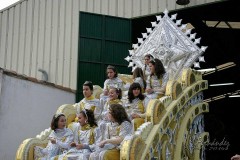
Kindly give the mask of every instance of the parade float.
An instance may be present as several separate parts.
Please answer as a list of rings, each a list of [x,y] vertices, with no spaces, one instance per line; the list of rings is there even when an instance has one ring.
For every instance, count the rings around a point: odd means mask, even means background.
[[[191,28],[189,29],[187,24],[183,24],[181,19],[178,20],[176,14],[170,16],[166,9],[163,15],[156,16],[157,22],[151,22],[153,28],[147,28],[147,32],[142,34],[143,38],[138,38],[138,43],[133,45],[132,50],[129,50],[129,56],[125,58],[128,62],[133,71],[136,67],[142,67],[144,65],[143,58],[145,54],[150,54],[155,58],[160,59],[163,63],[165,68],[169,75],[169,80],[167,84],[165,96],[158,99],[153,99],[149,101],[146,111],[146,115],[145,122],[135,131],[133,135],[125,139],[122,144],[120,151],[120,160],[139,160],[152,159],[167,160],[192,159],[196,160],[201,159],[205,159],[205,146],[209,141],[209,137],[208,133],[204,131],[204,113],[208,112],[209,108],[207,103],[203,102],[203,90],[208,89],[208,82],[202,79],[202,73],[196,70],[192,69],[192,66],[198,66],[200,62],[204,61],[203,54],[207,47],[203,46],[200,47],[200,38],[196,38],[196,33],[192,33]],[[34,146],[46,146],[51,129],[49,127],[34,138],[29,138],[23,141],[18,148],[16,155],[16,160],[34,160]],[[66,116],[68,127],[71,128],[76,115],[76,108],[71,104],[66,104],[58,107],[57,113],[64,113]],[[132,82],[131,75],[119,74],[119,77],[126,83]],[[94,94],[98,99],[102,92],[102,88],[95,84],[94,89]]]

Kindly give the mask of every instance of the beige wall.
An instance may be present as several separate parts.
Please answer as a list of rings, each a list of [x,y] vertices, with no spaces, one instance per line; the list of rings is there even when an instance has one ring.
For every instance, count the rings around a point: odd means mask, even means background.
[[[79,11],[89,12],[120,17],[131,18],[164,12],[165,8],[172,10],[178,9],[183,7],[176,4],[176,0],[21,0],[21,1],[1,11],[0,12],[0,67],[6,69],[12,70],[25,75],[39,79],[41,79],[42,75],[37,69],[44,69],[48,74],[50,82],[74,89],[76,89],[77,77],[78,41],[79,19]],[[189,5],[184,7],[189,7],[217,1],[221,0],[191,0]]]
[[[35,137],[43,131],[50,126],[51,120],[60,105],[64,104],[73,104],[75,101],[75,94],[70,92],[65,91],[45,85],[36,83],[29,81],[6,75],[0,71],[0,160],[11,160],[15,159],[17,149],[23,140],[27,138]]]

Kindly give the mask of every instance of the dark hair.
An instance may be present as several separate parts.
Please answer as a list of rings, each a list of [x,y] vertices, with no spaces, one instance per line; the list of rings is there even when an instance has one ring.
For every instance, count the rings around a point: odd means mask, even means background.
[[[91,127],[96,126],[97,126],[97,124],[94,116],[94,112],[91,110],[85,109],[79,112],[85,117],[86,118],[87,118],[88,123]]]
[[[153,56],[151,54],[147,54],[143,57],[148,57],[151,61],[153,58]]]
[[[111,104],[109,107],[109,109],[110,113],[116,122],[117,122],[120,126],[122,122],[127,121],[131,123],[131,121],[130,121],[126,112],[122,105],[118,104]]]
[[[152,63],[150,64],[154,65],[155,69],[155,74],[158,78],[158,79],[162,78],[163,74],[166,73],[165,69],[161,61],[160,60],[155,58],[155,59],[152,60],[148,63]],[[152,74],[150,76],[154,75],[154,73],[150,73]]]
[[[118,99],[121,99],[122,97],[122,90],[119,88],[115,88],[117,87],[110,86],[109,90],[112,89],[114,89],[118,95]]]
[[[52,130],[56,131],[56,130],[58,127],[58,122],[61,116],[65,116],[64,117],[66,116],[62,113],[57,113],[59,114],[55,114],[52,119],[51,124],[51,126],[50,126]]]
[[[85,81],[83,85],[84,86],[88,86],[92,92],[93,90],[93,85],[91,81]]]
[[[143,81],[144,87],[145,90],[146,86],[146,82],[144,78],[142,69],[138,67],[133,71],[133,79],[138,78],[136,77],[141,77]]]
[[[128,99],[131,104],[132,102],[136,97],[134,97],[133,90],[135,89],[139,89],[140,91],[140,93],[137,98],[140,98],[138,99],[143,100],[145,98],[143,94],[142,95],[142,90],[140,84],[138,83],[132,83],[130,86],[128,93]]]
[[[107,69],[112,69],[115,74],[114,76],[115,78],[118,77],[118,73],[115,67],[111,65],[108,65]],[[106,73],[107,75],[107,70]]]

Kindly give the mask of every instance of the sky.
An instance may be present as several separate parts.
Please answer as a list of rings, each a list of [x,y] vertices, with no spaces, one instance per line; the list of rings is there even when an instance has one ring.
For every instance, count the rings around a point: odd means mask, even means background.
[[[6,7],[20,0],[0,0],[0,10],[1,10]]]

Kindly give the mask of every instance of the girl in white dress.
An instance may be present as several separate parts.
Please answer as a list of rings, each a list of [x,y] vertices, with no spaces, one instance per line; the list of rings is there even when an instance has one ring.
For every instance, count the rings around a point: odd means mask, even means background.
[[[149,66],[151,71],[151,73],[147,80],[146,94],[149,99],[161,98],[165,93],[167,81],[168,81],[168,74],[166,72],[164,67],[162,63],[159,59],[154,59],[149,62]]]
[[[120,158],[120,150],[121,144],[126,136],[131,135],[132,135],[133,131],[132,129],[133,129],[132,125],[125,110],[122,105],[118,104],[113,104],[109,106],[108,117],[111,122],[107,124],[107,127],[103,134],[103,140],[96,144],[98,147],[96,151],[92,153],[91,152],[90,159],[93,160],[119,160]]]
[[[144,78],[143,72],[141,68],[137,67],[134,71],[133,74],[133,78],[134,82],[139,83],[141,87],[142,93],[144,93],[146,88],[146,82]]]
[[[72,159],[77,160],[88,160],[91,152],[95,151],[95,142],[99,140],[101,136],[100,131],[97,127],[97,124],[94,117],[93,111],[85,109],[87,110],[82,110],[78,115],[79,128],[78,126],[74,131],[74,142],[73,142],[69,145],[72,147],[67,153],[63,154],[58,157],[58,160],[64,160],[72,158]]]
[[[107,100],[110,87],[118,88],[122,89],[124,85],[123,86],[123,81],[118,77],[118,73],[115,67],[110,65],[107,68],[107,75],[108,79],[106,79],[104,83],[103,94],[100,95],[101,102],[104,104],[106,101]]]
[[[145,64],[142,68],[145,81],[147,78],[151,73],[151,71],[149,67],[149,63],[153,58],[154,57],[150,54],[146,54],[144,57],[144,62]]]
[[[134,126],[134,130],[138,130],[137,129],[143,122],[144,124],[145,114],[145,100],[144,102],[145,97],[142,93],[140,84],[138,83],[132,83],[130,87],[128,93],[128,102],[125,106],[126,111],[129,116],[130,120],[132,120],[133,126]]]
[[[110,123],[110,121],[108,117],[108,113],[110,105],[115,104],[121,104],[121,105],[123,104],[121,100],[122,96],[122,94],[121,89],[116,88],[114,87],[110,87],[109,92],[108,98],[105,104],[104,105],[101,117],[101,120],[98,122],[100,130],[101,130],[102,134],[104,133],[107,127],[107,123]]]
[[[52,119],[51,126],[52,131],[49,136],[49,141],[45,149],[37,148],[40,149],[40,153],[42,153],[43,157],[39,159],[41,160],[50,160],[54,159],[54,157],[66,151],[70,148],[70,144],[73,142],[73,138],[74,139],[72,130],[66,128],[66,119],[64,114],[62,113],[58,113],[60,114],[55,114]]]
[[[93,95],[93,85],[91,81],[86,81],[83,85],[83,92],[84,98],[78,103],[74,104],[74,105],[77,109],[77,114],[81,113],[79,112],[85,109],[92,110],[94,113],[95,118],[98,122],[98,120],[101,114],[102,110],[102,105],[101,107],[99,99],[96,99]],[[77,122],[77,119],[76,120]]]
[[[105,130],[106,124],[106,123],[110,122],[108,118],[108,111],[111,104],[121,104],[122,106],[122,102],[121,100],[122,96],[122,92],[121,89],[116,88],[114,87],[110,87],[109,89],[109,93],[108,98],[105,104],[104,105],[101,117],[101,121],[99,121],[99,125],[101,129],[101,130]]]

